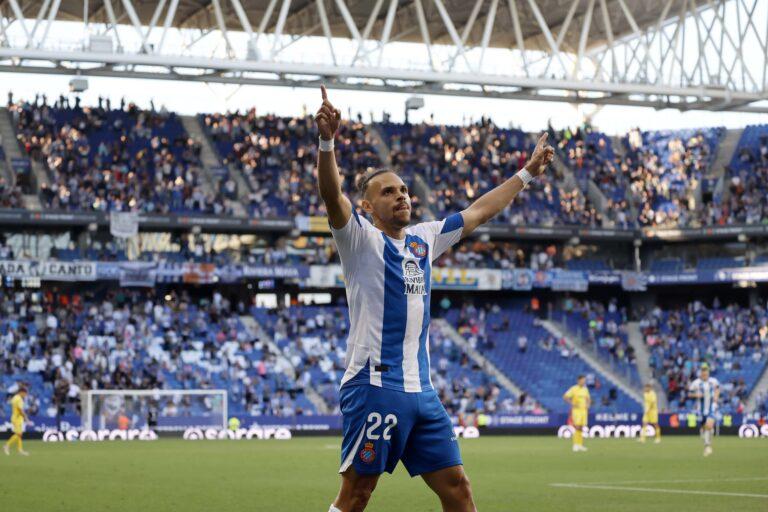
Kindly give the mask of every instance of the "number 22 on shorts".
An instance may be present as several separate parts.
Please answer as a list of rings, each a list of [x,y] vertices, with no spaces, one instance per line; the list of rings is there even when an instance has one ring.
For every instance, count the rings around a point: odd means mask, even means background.
[[[367,419],[367,423],[371,425],[366,429],[366,437],[371,440],[378,440],[380,437],[387,441],[391,439],[391,429],[397,425],[397,417],[393,414],[389,414],[384,417],[383,422],[385,426],[382,433],[380,435],[375,432],[382,424],[382,415],[377,412],[371,412]]]

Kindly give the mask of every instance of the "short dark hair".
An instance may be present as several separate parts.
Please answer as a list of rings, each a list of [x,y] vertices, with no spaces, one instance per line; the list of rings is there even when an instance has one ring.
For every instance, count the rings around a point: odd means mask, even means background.
[[[577,380],[579,380],[587,377],[583,374],[579,374],[577,378]]]
[[[357,187],[361,194],[364,196],[371,180],[382,174],[389,173],[397,174],[394,170],[387,168],[379,168],[377,169],[372,169],[368,171],[360,177]]]

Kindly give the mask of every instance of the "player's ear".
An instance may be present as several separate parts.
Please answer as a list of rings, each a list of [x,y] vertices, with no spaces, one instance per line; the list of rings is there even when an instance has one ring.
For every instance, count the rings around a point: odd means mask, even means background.
[[[371,203],[371,202],[366,199],[362,199],[360,203],[361,208],[368,214],[371,215],[373,211],[373,207]]]

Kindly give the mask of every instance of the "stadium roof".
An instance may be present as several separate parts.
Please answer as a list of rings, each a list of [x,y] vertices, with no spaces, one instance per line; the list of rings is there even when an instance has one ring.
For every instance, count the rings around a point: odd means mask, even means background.
[[[765,0],[158,0],[47,0],[20,5],[18,0],[0,2],[0,71],[112,76],[315,87],[321,80],[338,88],[642,106],[665,108],[768,112],[768,6]],[[82,32],[70,30],[77,43],[52,42],[48,32],[53,20],[79,21]],[[392,42],[414,42],[413,50],[390,52]],[[167,33],[179,33],[175,48],[165,43]],[[208,42],[217,37],[214,51],[201,49],[200,41]]]
[[[518,0],[515,6],[526,48],[547,51],[549,47],[538,24],[534,10],[538,9],[552,32],[557,33],[574,7],[573,26],[580,26],[588,6],[588,0],[581,0],[575,3],[569,0],[538,0],[531,2]],[[686,0],[607,0],[606,5],[614,38],[620,38],[635,31],[623,11],[622,2],[631,13],[637,28],[642,30],[677,16]],[[439,44],[454,44],[435,3],[425,0],[400,0],[392,32],[392,40],[411,42],[422,42],[417,11],[420,2],[432,42]],[[290,35],[310,35],[323,36],[322,24],[315,0],[291,0],[282,33]],[[178,28],[218,29],[214,2],[207,0],[180,0],[171,26]],[[372,11],[381,3],[370,34],[381,34],[385,23],[387,0],[345,0],[345,4],[357,27],[365,26]],[[268,12],[270,16],[264,31],[274,32],[282,3],[269,0],[240,0],[240,4],[252,27],[258,27]],[[499,4],[494,27],[489,43],[491,47],[511,47],[516,45],[509,2],[503,0]],[[472,0],[443,0],[443,4],[455,26],[463,28],[472,17],[476,3]],[[333,36],[354,38],[345,22],[342,11],[334,0],[326,0],[325,8]],[[484,25],[492,2],[485,1],[480,4],[474,25],[465,42],[469,46],[481,45]],[[80,21],[84,19],[84,2],[80,0],[62,0],[56,18],[60,20]],[[160,2],[154,1],[132,0],[132,5],[142,25],[149,26]],[[223,0],[220,5],[227,30],[242,31],[243,27],[233,3]],[[589,41],[591,47],[607,43],[606,24],[600,15],[592,23]],[[109,23],[109,14],[103,2],[93,1],[88,17],[90,22]],[[571,29],[563,40],[563,49],[577,51],[579,32]],[[129,16],[124,3],[116,0],[112,6],[118,21],[127,23]],[[25,16],[35,17],[45,2],[29,2],[24,9]]]

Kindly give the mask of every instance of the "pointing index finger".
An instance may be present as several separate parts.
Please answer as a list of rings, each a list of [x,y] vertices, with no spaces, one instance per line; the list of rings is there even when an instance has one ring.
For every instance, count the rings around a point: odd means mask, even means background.
[[[538,140],[537,145],[541,145],[545,144],[548,138],[548,134],[546,132],[542,134]]]
[[[321,85],[321,90],[322,98],[325,102],[328,99],[327,92],[325,85]]]

